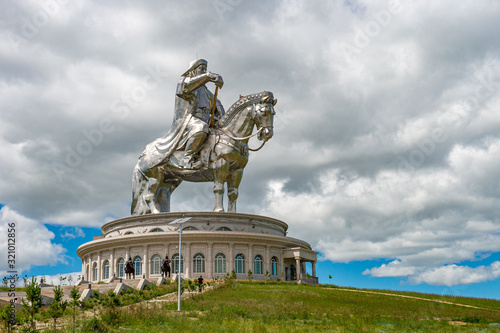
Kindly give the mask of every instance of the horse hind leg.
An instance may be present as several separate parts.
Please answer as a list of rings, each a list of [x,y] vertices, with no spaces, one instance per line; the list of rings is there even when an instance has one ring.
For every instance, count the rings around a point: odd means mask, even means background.
[[[225,160],[221,159],[215,163],[216,165],[214,171],[214,185],[213,189],[214,195],[214,212],[224,212],[223,204],[224,184],[227,178],[229,170],[229,164]]]
[[[176,179],[163,179],[156,193],[155,200],[155,206],[159,212],[170,212],[171,207],[170,205],[171,199],[171,195],[176,188],[178,187],[182,180]]]
[[[243,169],[239,169],[229,174],[227,179],[228,193],[228,212],[236,212],[236,203],[238,196],[238,191],[239,185],[241,181],[243,173]]]

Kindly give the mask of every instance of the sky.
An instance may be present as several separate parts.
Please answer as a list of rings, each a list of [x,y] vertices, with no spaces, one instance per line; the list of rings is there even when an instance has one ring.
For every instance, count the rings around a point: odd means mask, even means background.
[[[218,95],[226,109],[242,95],[269,90],[277,99],[274,136],[261,151],[251,154],[241,185],[237,211],[279,218],[289,225],[288,235],[305,240],[319,253],[318,274],[321,282],[353,287],[404,290],[500,299],[500,91],[500,3],[496,1],[396,1],[392,0],[272,1],[215,0],[203,1],[132,1],[2,0],[0,19],[0,236],[0,253],[7,253],[9,223],[16,226],[16,271],[29,275],[79,274],[81,264],[75,249],[98,233],[105,222],[130,215],[132,169],[146,144],[167,133],[172,121],[176,85],[192,59],[207,59],[209,71],[222,75],[225,83]],[[173,194],[172,211],[212,211],[212,184],[184,183]],[[0,275],[8,274],[8,261],[0,259]],[[250,140],[251,148],[260,143]]]

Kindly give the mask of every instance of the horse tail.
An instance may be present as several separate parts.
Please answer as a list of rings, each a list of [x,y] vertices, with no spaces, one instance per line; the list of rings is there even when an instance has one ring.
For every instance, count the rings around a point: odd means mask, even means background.
[[[141,162],[142,154],[134,169],[132,176],[132,196],[131,215],[138,215],[145,214],[149,212],[148,204],[147,200],[150,199],[148,194],[150,193],[150,183],[156,182],[156,180],[149,178],[141,168]]]

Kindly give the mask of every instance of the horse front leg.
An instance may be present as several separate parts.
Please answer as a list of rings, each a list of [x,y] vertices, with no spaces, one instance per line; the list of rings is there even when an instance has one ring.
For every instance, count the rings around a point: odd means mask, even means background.
[[[224,184],[227,178],[229,170],[229,163],[222,159],[221,159],[216,162],[214,172],[214,185],[213,189],[214,195],[214,212],[224,212],[223,204]]]
[[[242,177],[243,173],[243,169],[239,169],[229,173],[229,174],[227,178],[228,194],[228,212],[236,212],[236,201],[238,197],[238,190]]]

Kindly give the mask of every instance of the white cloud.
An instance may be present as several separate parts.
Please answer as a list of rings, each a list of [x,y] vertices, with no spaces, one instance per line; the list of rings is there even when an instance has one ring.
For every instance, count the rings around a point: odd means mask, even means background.
[[[44,278],[46,283],[56,285],[62,285],[60,284],[69,285],[73,285],[78,281],[78,277],[82,276],[81,275],[81,272],[76,272],[72,273],[59,274],[51,275],[39,275],[34,277],[39,281],[43,278]],[[67,279],[71,276],[71,282]],[[61,278],[66,278],[62,282]]]
[[[8,230],[15,229],[15,265],[14,269],[7,266],[7,261],[3,259],[0,263],[0,275],[5,275],[7,271],[15,270],[19,273],[28,269],[33,265],[41,266],[46,265],[52,265],[65,262],[65,249],[59,244],[55,244],[50,241],[54,238],[54,234],[47,229],[42,223],[25,217],[8,208],[7,206],[3,206],[0,210],[0,233],[5,238],[0,244],[0,252],[7,253],[7,243]]]
[[[44,8],[38,3],[9,3],[0,14],[0,58],[5,65],[0,72],[0,97],[3,106],[0,134],[0,192],[6,213],[15,211],[40,231],[43,257],[34,259],[44,263],[61,261],[62,249],[50,242],[52,236],[40,222],[68,226],[99,226],[111,219],[127,216],[130,212],[132,170],[145,144],[166,133],[172,119],[176,83],[190,61],[197,56],[207,58],[210,70],[222,74],[226,83],[219,95],[226,108],[242,94],[271,89],[278,99],[274,138],[259,152],[252,154],[240,187],[239,212],[271,215],[288,222],[290,235],[307,240],[329,260],[344,262],[384,258],[392,262],[365,272],[374,276],[407,276],[477,258],[499,250],[500,150],[500,89],[499,2],[449,1],[404,2],[384,20],[379,14],[397,2],[378,1],[320,2],[311,7],[300,1],[269,1],[234,2],[222,13],[210,2],[174,2],[162,7],[143,2],[121,4],[74,1],[64,4],[31,36],[23,36],[26,20]],[[212,184],[182,184],[173,195],[172,210],[212,210]],[[108,117],[114,127],[60,179],[54,171],[54,162],[66,164],[69,149],[75,150]],[[140,103],[129,98],[152,69],[160,80]],[[357,47],[349,62],[341,48],[346,42]],[[16,48],[8,41],[13,33],[24,38]],[[126,114],[113,110],[116,101],[128,105]],[[66,237],[79,237],[78,231]]]
[[[480,266],[472,268],[467,266],[449,265],[433,268],[426,269],[422,272],[410,277],[410,281],[414,283],[425,283],[433,285],[444,286],[462,285],[467,284],[479,283],[494,280],[500,277],[500,261],[495,261],[489,266]]]
[[[75,227],[73,231],[75,232],[72,232],[68,230],[64,230],[64,233],[60,234],[63,239],[73,239],[85,237],[85,233],[84,232],[81,228],[77,227]]]
[[[392,262],[363,272],[378,277],[388,276],[407,277],[413,282],[434,281],[427,274],[426,268],[433,268],[468,260],[477,260],[485,253],[500,252],[500,222],[495,215],[499,201],[497,197],[484,199],[497,183],[487,176],[500,168],[496,152],[500,140],[485,140],[481,147],[470,146],[456,148],[450,152],[449,165],[438,168],[409,171],[383,171],[372,177],[364,177],[351,172],[334,169],[326,172],[315,182],[299,193],[286,192],[287,180],[269,182],[267,205],[260,213],[281,218],[290,225],[290,235],[308,240],[323,255],[323,259],[341,262],[376,259],[396,259]],[[434,276],[445,271],[437,269],[431,272]],[[456,278],[457,284],[463,283],[464,278]],[[456,162],[463,161],[463,165]]]
[[[400,260],[394,260],[388,264],[384,264],[379,267],[368,269],[363,272],[363,275],[370,275],[376,277],[405,277],[413,275],[416,271],[416,267],[410,267],[402,265]]]

